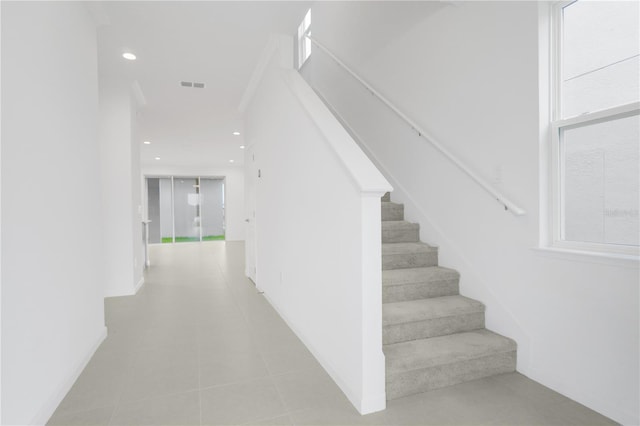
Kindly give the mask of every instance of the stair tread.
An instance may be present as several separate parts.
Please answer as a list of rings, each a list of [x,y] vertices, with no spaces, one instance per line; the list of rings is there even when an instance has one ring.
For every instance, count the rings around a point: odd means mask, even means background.
[[[445,296],[432,298],[398,302],[386,303],[382,304],[383,320],[383,326],[412,322],[423,321],[431,319],[478,313],[484,312],[485,307],[481,302],[459,295],[453,296]]]
[[[403,285],[410,284],[458,279],[460,274],[455,270],[438,266],[433,266],[431,267],[425,267],[385,270],[382,273],[382,286],[388,286]]]
[[[382,243],[382,255],[392,255],[408,253],[414,253],[425,252],[425,253],[437,251],[437,247],[433,247],[421,242],[405,242],[401,243]]]
[[[440,365],[449,364],[482,357],[516,350],[516,344],[513,340],[484,329],[436,337],[391,344],[383,346],[387,365],[387,374],[402,372],[433,367]]]

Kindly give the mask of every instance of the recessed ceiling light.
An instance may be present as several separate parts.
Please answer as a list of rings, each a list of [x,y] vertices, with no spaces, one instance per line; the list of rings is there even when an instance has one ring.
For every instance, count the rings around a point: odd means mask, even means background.
[[[148,145],[152,143],[149,141],[144,141],[143,144]]]
[[[160,157],[155,157],[155,160],[160,160]]]
[[[246,146],[242,145],[238,147],[241,149],[245,149],[245,147]]]
[[[122,55],[125,59],[133,61],[134,60],[136,60],[136,55],[130,52],[124,52]]]
[[[233,160],[229,160],[230,163],[233,163],[235,161]]]
[[[240,134],[240,132],[236,131],[235,130],[232,134],[235,136],[239,136]]]

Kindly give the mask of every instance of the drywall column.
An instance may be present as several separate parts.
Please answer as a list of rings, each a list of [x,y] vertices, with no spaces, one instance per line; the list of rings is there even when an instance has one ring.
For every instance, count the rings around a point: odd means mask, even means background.
[[[99,130],[101,149],[101,167],[104,216],[106,279],[104,297],[130,295],[134,294],[140,284],[141,270],[143,266],[142,249],[136,242],[141,239],[141,211],[137,210],[140,205],[139,164],[139,149],[133,137],[135,129],[135,105],[131,95],[130,87],[126,82],[100,80],[100,122]]]
[[[256,285],[312,353],[360,413],[365,414],[385,409],[385,367],[382,349],[382,305],[380,197],[391,187],[296,71],[291,69],[292,45],[290,37],[273,38],[254,77],[254,92],[248,99],[245,117],[247,139],[251,144],[251,167],[247,167],[247,186],[255,189],[255,240],[249,239],[247,245],[255,242],[257,266]]]
[[[105,336],[103,300],[103,270],[102,215],[99,173],[97,51],[95,26],[83,4],[74,2],[2,2],[2,104],[2,246],[12,248],[2,252],[2,424],[45,424]]]

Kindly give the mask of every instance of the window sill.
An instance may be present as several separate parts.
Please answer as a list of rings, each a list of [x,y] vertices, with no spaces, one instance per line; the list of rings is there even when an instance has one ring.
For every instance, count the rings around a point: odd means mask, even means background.
[[[638,269],[640,264],[640,257],[636,255],[612,253],[586,251],[574,249],[551,247],[535,247],[531,248],[541,256],[564,260],[600,264]]]

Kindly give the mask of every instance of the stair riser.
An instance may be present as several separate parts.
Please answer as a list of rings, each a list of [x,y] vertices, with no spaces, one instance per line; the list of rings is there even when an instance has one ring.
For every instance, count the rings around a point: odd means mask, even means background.
[[[383,227],[382,234],[382,243],[392,243],[415,242],[419,242],[419,231],[418,227],[402,227],[404,228],[384,229]]]
[[[437,251],[425,252],[406,254],[408,253],[394,254],[387,254],[382,256],[382,266],[383,270],[400,269],[405,268],[424,267],[437,266],[438,260]]]
[[[429,319],[429,320],[383,326],[383,344],[389,344],[396,343],[419,339],[441,336],[484,328],[484,312]]]
[[[382,221],[398,221],[404,219],[404,206],[401,204],[383,204],[381,213]]]
[[[465,361],[441,365],[433,367],[394,374],[389,374],[389,365],[387,369],[386,395],[389,400],[461,383],[486,377],[515,371],[516,365],[516,351],[511,351]]]
[[[383,286],[383,303],[388,303],[406,301],[446,296],[450,296],[459,294],[459,290],[458,279],[453,279],[430,282],[414,283],[401,285]]]

